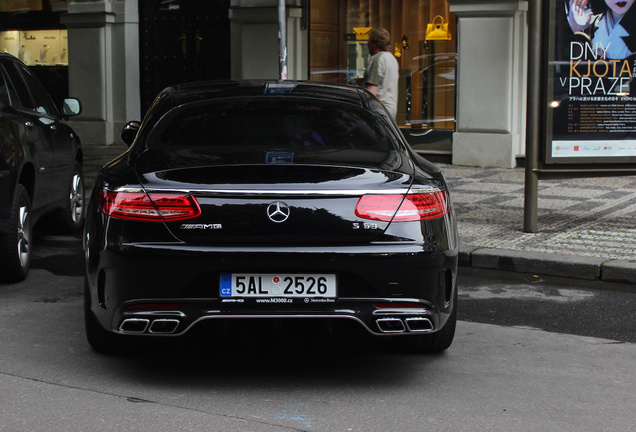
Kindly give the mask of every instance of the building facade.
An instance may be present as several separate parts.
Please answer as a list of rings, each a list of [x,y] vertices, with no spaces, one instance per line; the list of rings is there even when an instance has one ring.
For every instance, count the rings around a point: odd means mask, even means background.
[[[369,29],[380,26],[389,30],[394,43],[392,50],[400,66],[400,79],[397,123],[416,150],[429,155],[444,155],[459,165],[513,167],[525,151],[525,94],[526,90],[527,0],[286,0],[285,19],[287,78],[353,84],[363,75],[369,57],[367,42]],[[196,80],[280,78],[278,0],[9,0],[0,2],[0,48],[22,58],[58,99],[70,94],[83,102],[83,113],[72,122],[86,145],[118,143],[121,129],[127,121],[141,119],[156,93],[169,84]]]

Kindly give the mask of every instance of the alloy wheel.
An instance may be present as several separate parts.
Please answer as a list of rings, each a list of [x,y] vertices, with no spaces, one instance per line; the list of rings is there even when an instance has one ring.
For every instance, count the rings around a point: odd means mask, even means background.
[[[75,173],[72,178],[69,201],[71,212],[71,216],[72,220],[76,223],[80,221],[83,215],[84,207],[84,187],[81,175],[77,173]]]
[[[21,202],[19,209],[16,230],[17,228],[17,251],[19,260],[22,267],[24,267],[29,263],[29,259],[31,236],[31,227],[29,221],[29,210],[28,206],[25,202]]]

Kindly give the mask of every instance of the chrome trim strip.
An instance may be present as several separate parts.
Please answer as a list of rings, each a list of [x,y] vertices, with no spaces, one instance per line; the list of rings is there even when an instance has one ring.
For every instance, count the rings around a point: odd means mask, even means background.
[[[140,316],[144,317],[149,316],[172,316],[184,318],[186,317],[186,314],[180,311],[170,310],[136,310],[130,311],[129,309],[122,313],[124,317],[133,316]]]
[[[407,193],[412,194],[432,193],[443,192],[444,188],[428,185],[418,185],[409,190],[409,187],[401,188],[393,188],[384,190],[380,189],[357,189],[353,190],[349,189],[336,190],[326,189],[279,189],[275,190],[269,189],[199,189],[177,188],[154,188],[148,189],[133,187],[121,187],[109,190],[113,192],[144,193],[171,192],[190,194],[195,194],[205,196],[241,195],[252,196],[269,196],[292,195],[305,196],[309,195],[330,196],[359,196],[367,194],[386,195]]]
[[[387,308],[377,309],[373,311],[373,315],[378,317],[389,316],[414,316],[418,317],[422,315],[429,315],[433,312],[423,307],[421,309],[409,308],[397,309],[399,308],[393,309]]]
[[[209,197],[230,195],[241,196],[277,196],[286,195],[309,196],[313,195],[326,196],[360,196],[366,194],[379,194],[383,195],[396,194],[403,194],[408,191],[408,188],[400,189],[395,188],[383,190],[371,189],[347,190],[291,189],[269,190],[247,189],[193,189],[171,188],[154,188],[145,190],[140,188],[121,187],[110,190],[114,192],[121,192],[138,193],[145,192],[149,193],[166,192],[172,192],[188,194],[193,194],[201,196],[211,196]],[[430,191],[434,191],[432,187]]]

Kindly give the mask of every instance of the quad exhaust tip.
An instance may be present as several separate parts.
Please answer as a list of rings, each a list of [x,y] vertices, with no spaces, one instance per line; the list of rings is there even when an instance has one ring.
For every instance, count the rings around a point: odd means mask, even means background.
[[[387,333],[401,333],[405,331],[405,327],[403,321],[398,318],[381,318],[376,321],[379,328],[382,332]]]
[[[156,319],[151,324],[149,329],[149,333],[168,334],[174,333],[177,328],[179,324],[179,320],[175,319]]]
[[[131,333],[144,333],[147,329],[149,325],[150,321],[148,319],[134,318],[130,318],[124,320],[120,326],[120,331]]]
[[[422,332],[429,332],[434,330],[433,324],[429,318],[421,317],[410,317],[403,320],[399,318],[382,318],[375,320],[381,332],[386,333]]]
[[[414,317],[412,318],[406,318],[405,320],[407,329],[412,332],[423,332],[432,331],[434,328],[432,323],[429,318],[419,317]]]
[[[147,333],[160,334],[170,334],[175,332],[180,322],[176,319],[156,319],[151,322],[149,319],[141,318],[127,318],[121,323],[119,330],[125,333],[134,333],[139,334],[149,332]]]

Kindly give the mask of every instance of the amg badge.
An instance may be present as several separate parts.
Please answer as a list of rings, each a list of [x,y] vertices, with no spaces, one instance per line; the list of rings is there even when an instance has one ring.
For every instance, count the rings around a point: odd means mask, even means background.
[[[179,228],[179,229],[186,230],[213,230],[222,229],[222,225],[220,224],[182,224]]]

